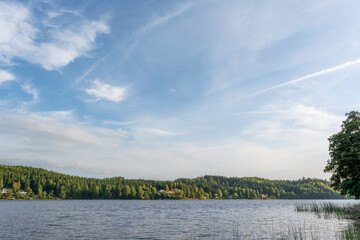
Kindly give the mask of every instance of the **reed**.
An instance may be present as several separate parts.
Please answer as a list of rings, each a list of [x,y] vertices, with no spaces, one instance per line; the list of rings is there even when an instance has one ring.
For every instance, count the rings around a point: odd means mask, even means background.
[[[355,225],[349,225],[347,229],[342,233],[342,239],[351,240],[360,240],[360,227]]]
[[[313,203],[311,204],[299,204],[295,206],[295,211],[302,212],[313,212],[320,215],[322,214],[325,218],[336,217],[340,219],[359,219],[360,217],[360,204],[348,205],[337,205],[333,203]]]

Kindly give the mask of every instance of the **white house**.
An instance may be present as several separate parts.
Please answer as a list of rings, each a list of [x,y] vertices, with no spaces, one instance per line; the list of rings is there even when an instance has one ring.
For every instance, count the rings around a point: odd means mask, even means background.
[[[28,194],[27,193],[27,192],[22,190],[18,190],[18,193],[24,195]]]
[[[10,189],[8,188],[4,188],[2,189],[1,190],[1,194],[5,194],[9,192]]]

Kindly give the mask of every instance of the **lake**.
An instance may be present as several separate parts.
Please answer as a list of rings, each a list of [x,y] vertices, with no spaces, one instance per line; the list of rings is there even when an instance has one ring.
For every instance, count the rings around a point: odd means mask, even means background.
[[[295,212],[294,207],[298,203],[329,202],[337,204],[346,204],[355,203],[355,200],[185,200],[181,201],[175,200],[70,200],[48,201],[44,200],[32,201],[15,201],[5,200],[0,202],[0,239],[151,239],[235,239],[252,239],[291,239],[288,235],[299,229],[308,236],[320,239],[336,239],[337,234],[349,224],[348,220],[328,219],[320,218],[312,213]]]

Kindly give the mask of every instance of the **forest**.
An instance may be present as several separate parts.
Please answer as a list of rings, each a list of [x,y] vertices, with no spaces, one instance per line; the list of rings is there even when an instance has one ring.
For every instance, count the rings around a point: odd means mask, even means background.
[[[240,177],[206,176],[194,178],[180,178],[173,181],[166,181],[135,179],[126,179],[122,177],[102,178],[90,178],[67,175],[44,169],[24,166],[14,166],[0,165],[0,199],[343,199],[348,197],[340,194],[332,189],[328,181],[311,178],[304,178],[297,180],[271,180],[255,177]]]

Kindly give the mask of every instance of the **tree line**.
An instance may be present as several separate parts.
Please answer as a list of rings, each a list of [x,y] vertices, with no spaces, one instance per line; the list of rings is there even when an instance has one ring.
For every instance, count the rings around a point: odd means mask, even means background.
[[[51,199],[167,199],[261,199],[265,198],[278,199],[337,199],[346,198],[331,188],[329,182],[319,179],[305,178],[297,180],[270,180],[254,177],[240,177],[206,176],[190,179],[186,178],[182,178],[172,181],[145,180],[141,179],[134,180],[121,177],[103,178],[105,179],[79,177],[58,173],[40,168],[36,168],[23,166],[14,166],[0,165],[0,189],[7,189],[6,193],[0,194],[0,199],[16,198]]]

